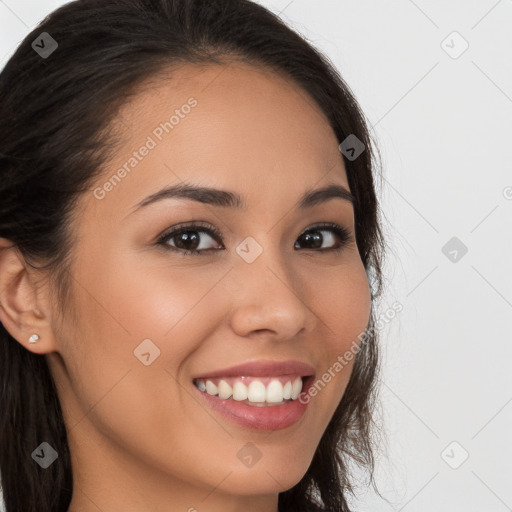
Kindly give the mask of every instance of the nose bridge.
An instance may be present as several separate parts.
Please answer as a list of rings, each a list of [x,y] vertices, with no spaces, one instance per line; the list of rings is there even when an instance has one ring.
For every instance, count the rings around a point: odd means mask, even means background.
[[[260,244],[250,237],[244,240],[236,249],[239,259],[235,259],[234,278],[238,284],[236,288],[239,295],[233,299],[234,305],[233,327],[246,334],[250,330],[259,330],[270,329],[277,335],[284,338],[295,336],[302,328],[306,327],[310,313],[305,303],[306,298],[301,296],[300,285],[293,274],[293,267],[287,264],[285,257],[280,252],[279,247],[270,245],[270,236],[266,236],[264,242]]]

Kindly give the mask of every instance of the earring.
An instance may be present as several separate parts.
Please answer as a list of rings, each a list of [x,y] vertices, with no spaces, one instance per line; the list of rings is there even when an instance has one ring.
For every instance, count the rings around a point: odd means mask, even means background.
[[[33,334],[29,339],[29,343],[34,343],[38,341],[39,339],[39,335],[37,334]]]

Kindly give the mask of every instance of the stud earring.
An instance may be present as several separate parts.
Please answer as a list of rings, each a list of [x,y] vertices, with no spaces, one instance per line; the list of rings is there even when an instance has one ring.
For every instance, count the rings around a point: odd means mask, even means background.
[[[38,341],[39,339],[39,335],[37,334],[33,334],[29,339],[29,343],[34,343]]]

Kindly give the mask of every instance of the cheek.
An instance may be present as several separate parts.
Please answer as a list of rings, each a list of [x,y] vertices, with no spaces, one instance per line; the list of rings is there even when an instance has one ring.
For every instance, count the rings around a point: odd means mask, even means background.
[[[82,260],[75,270],[76,283],[74,296],[78,323],[68,320],[64,337],[63,357],[70,368],[72,384],[82,408],[86,410],[98,404],[96,421],[109,423],[130,417],[135,410],[139,420],[123,424],[122,429],[142,429],[136,423],[155,426],[171,423],[173,415],[180,413],[184,395],[177,384],[183,364],[211,333],[215,326],[213,321],[222,316],[213,314],[215,303],[219,304],[218,295],[213,287],[223,275],[224,269],[217,274],[192,269],[172,269],[167,265],[141,265],[144,256],[109,258],[104,252],[101,259]],[[171,411],[171,416],[158,415],[159,410]],[[157,397],[148,401],[144,393]],[[105,404],[104,417],[100,414]]]
[[[111,351],[126,360],[133,356],[133,351],[144,340],[149,338],[163,351],[167,345],[175,353],[174,360],[179,361],[180,353],[184,354],[192,348],[187,346],[187,339],[193,345],[196,331],[200,330],[202,324],[197,322],[197,318],[209,318],[208,309],[216,292],[208,293],[218,279],[210,273],[188,269],[176,269],[163,265],[141,265],[144,255],[137,257],[116,258],[114,262],[97,262],[94,280],[86,281],[88,293],[80,293],[80,307],[83,312],[83,317],[88,319],[86,327],[93,345],[101,344],[102,351]],[[180,342],[176,342],[178,333]]]
[[[344,352],[345,348],[352,345],[352,340],[358,340],[358,336],[365,331],[370,317],[371,305],[371,299],[368,281],[363,264],[357,257],[349,264],[323,277],[323,283],[316,283],[317,288],[313,305],[315,312],[319,317],[327,332],[330,355],[338,354],[340,350]]]
[[[170,461],[182,461],[173,466],[174,473],[190,477],[194,470],[182,463],[189,457],[187,450],[203,433],[186,427],[192,401],[176,380],[180,366],[193,349],[202,327],[194,327],[195,306],[208,288],[191,286],[189,281],[178,282],[170,276],[168,281],[162,280],[162,273],[130,272],[121,264],[114,265],[115,271],[104,261],[89,263],[97,269],[93,279],[87,280],[85,275],[77,272],[75,276],[82,286],[77,285],[74,297],[78,313],[78,323],[68,321],[63,334],[63,355],[69,370],[71,387],[65,393],[67,415],[72,434],[81,444],[90,442],[92,451],[99,432],[153,465],[169,469]],[[143,363],[145,353],[149,353],[150,365]],[[206,313],[198,303],[201,316]],[[191,310],[194,314],[186,316]]]
[[[368,325],[371,309],[371,296],[367,277],[362,262],[357,258],[351,264],[339,269],[339,273],[333,272],[330,278],[324,278],[323,294],[317,293],[312,304],[317,315],[324,328],[322,367],[316,378],[312,395],[317,396],[324,403],[326,414],[332,414],[342,397],[351,375],[357,353],[364,333]]]

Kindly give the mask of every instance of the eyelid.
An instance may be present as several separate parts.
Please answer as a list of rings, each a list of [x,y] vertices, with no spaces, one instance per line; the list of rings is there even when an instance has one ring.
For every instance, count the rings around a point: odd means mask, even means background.
[[[218,251],[222,249],[187,250],[173,247],[168,245],[167,241],[180,233],[188,230],[208,233],[212,238],[216,239],[217,243],[221,243],[222,237],[222,233],[215,227],[207,222],[201,221],[191,221],[178,224],[169,228],[157,238],[157,245],[162,245],[167,250],[179,253],[183,256],[209,254],[213,251]],[[311,249],[311,251],[322,253],[338,252],[345,248],[353,239],[352,233],[350,229],[334,222],[321,222],[308,227],[299,234],[298,238],[305,234],[316,231],[329,230],[335,233],[339,239],[339,246],[322,249]]]
[[[219,229],[208,223],[203,221],[191,221],[178,224],[166,229],[162,234],[157,237],[158,242],[169,237],[169,235],[189,229],[192,230],[199,227],[206,232],[210,232],[214,235],[219,239],[222,239],[222,234]]]

